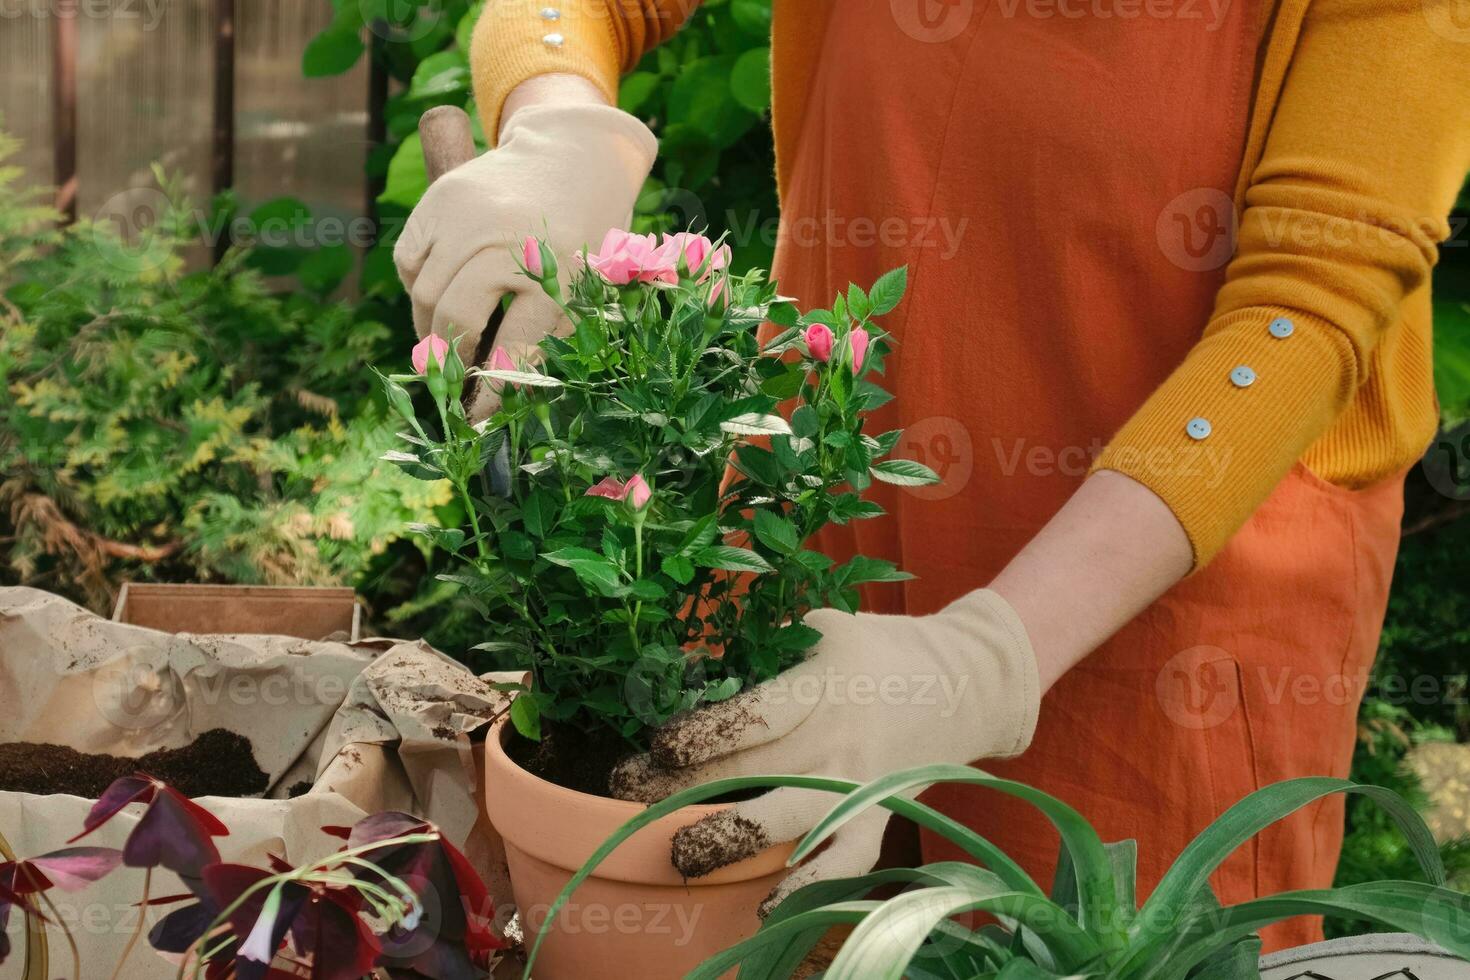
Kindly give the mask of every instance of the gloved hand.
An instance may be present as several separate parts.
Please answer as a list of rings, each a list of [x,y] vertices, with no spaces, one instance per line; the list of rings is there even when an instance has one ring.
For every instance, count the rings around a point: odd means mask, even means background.
[[[576,251],[597,247],[610,227],[625,227],[657,152],[657,141],[641,120],[608,105],[541,105],[522,107],[507,121],[498,147],[440,177],[423,196],[396,243],[394,256],[400,277],[412,298],[415,326],[420,338],[431,332],[447,339],[459,338],[459,353],[466,366],[482,366],[490,351],[480,344],[489,317],[507,292],[515,297],[494,339],[518,364],[530,359],[535,344],[565,323],[562,313],[536,282],[522,275],[516,263],[525,235],[545,237],[564,271]],[[476,421],[492,413],[499,398],[483,384],[469,412]]]
[[[933,763],[968,763],[981,758],[1014,756],[1026,748],[1034,731],[1040,700],[1038,667],[1023,625],[1006,600],[990,589],[967,594],[933,616],[913,617],[814,611],[805,620],[824,636],[804,663],[738,696],[676,717],[655,733],[648,753],[626,760],[612,773],[612,792],[622,798],[651,803],[684,788],[726,777],[779,774],[822,775],[864,782],[898,769]],[[831,793],[787,787],[741,802],[679,831],[674,840],[672,863],[687,877],[698,877],[772,845],[801,837],[840,799]],[[840,829],[827,847],[782,881],[761,906],[763,915],[794,890],[815,880],[859,875],[871,869],[878,856],[889,811],[875,806]]]

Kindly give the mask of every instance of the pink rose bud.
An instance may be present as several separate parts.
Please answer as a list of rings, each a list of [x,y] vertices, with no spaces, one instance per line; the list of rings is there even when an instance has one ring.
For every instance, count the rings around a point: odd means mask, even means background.
[[[858,374],[861,370],[870,341],[870,336],[863,328],[853,329],[849,336],[849,342],[852,354],[852,369],[854,374]]]
[[[411,351],[411,363],[416,373],[423,375],[428,373],[429,359],[431,354],[442,369],[445,363],[445,357],[449,349],[447,341],[436,335],[431,334],[422,339]]]
[[[523,263],[527,271],[532,275],[538,278],[542,277],[544,273],[539,241],[533,236],[527,236],[523,243]]]
[[[628,502],[634,510],[641,510],[648,502],[651,496],[651,489],[640,475],[636,474],[626,482],[611,476],[606,477],[586,491],[585,495],[601,497],[612,500]]]
[[[497,346],[493,352],[489,364],[489,368],[493,370],[516,371],[518,369],[515,363],[503,346]]]
[[[722,311],[728,303],[728,280],[723,277],[716,280],[709,293],[708,304],[709,309],[716,312]]]
[[[691,275],[700,272],[699,281],[704,281],[712,274],[726,268],[731,256],[731,249],[726,245],[722,245],[717,248],[711,240],[704,236],[688,232],[681,232],[665,236],[664,247],[670,249],[675,260],[676,266],[681,256],[684,264],[684,271]],[[707,259],[710,264],[701,271],[701,267],[705,265]]]
[[[648,503],[651,497],[651,489],[644,479],[639,474],[635,474],[627,483],[625,500],[631,505],[634,510],[642,510]]]
[[[497,346],[493,352],[487,366],[490,370],[517,371],[518,367],[503,346]],[[505,383],[491,378],[489,382],[492,390],[499,391],[503,390]]]
[[[830,360],[834,342],[834,335],[830,328],[820,323],[814,323],[807,327],[803,336],[811,356],[818,361],[825,363]]]

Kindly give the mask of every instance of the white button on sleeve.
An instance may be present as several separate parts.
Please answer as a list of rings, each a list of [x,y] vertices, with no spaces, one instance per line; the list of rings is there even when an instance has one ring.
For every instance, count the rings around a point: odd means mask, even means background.
[[[1242,364],[1234,368],[1231,372],[1229,377],[1233,385],[1239,388],[1245,388],[1253,384],[1257,376],[1253,369],[1247,365]]]

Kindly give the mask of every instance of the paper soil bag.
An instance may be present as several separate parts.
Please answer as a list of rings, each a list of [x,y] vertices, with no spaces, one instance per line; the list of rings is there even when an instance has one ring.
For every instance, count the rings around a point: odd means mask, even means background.
[[[269,636],[172,634],[111,622],[59,597],[29,588],[0,588],[0,743],[51,743],[85,752],[130,757],[187,746],[203,733],[219,728],[245,737],[267,784],[265,799],[204,799],[232,833],[216,841],[224,860],[259,864],[269,851],[296,865],[322,857],[341,844],[318,830],[322,825],[349,825],[369,813],[392,809],[416,813],[436,823],[475,863],[501,908],[509,910],[509,890],[502,850],[479,815],[480,772],[469,737],[506,707],[506,697],[455,662],[420,642],[373,640],[345,643]],[[81,893],[52,895],[98,921],[78,920],[84,976],[107,976],[130,932],[118,922],[137,901],[142,872],[124,868]],[[73,796],[0,793],[0,831],[21,858],[57,849],[78,832],[92,801]],[[171,970],[144,944],[130,956],[127,977],[156,977]],[[15,950],[0,970],[0,980],[20,975],[25,938],[22,916],[12,915],[8,930]],[[119,847],[136,818],[130,812],[83,842]],[[70,956],[60,930],[51,929],[51,977],[70,973]],[[155,873],[154,896],[182,891],[173,875]],[[150,922],[167,913],[166,907],[149,910]]]

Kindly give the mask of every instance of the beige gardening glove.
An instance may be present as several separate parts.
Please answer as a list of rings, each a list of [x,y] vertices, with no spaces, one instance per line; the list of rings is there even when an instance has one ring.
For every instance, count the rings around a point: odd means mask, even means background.
[[[815,611],[805,621],[824,635],[806,662],[734,698],[676,717],[655,733],[649,752],[623,762],[611,777],[615,796],[651,803],[684,788],[726,777],[779,774],[820,775],[864,782],[901,768],[1017,755],[1028,746],[1035,727],[1040,697],[1037,663],[1021,621],[1004,598],[991,590],[968,594],[932,616],[914,617]],[[708,817],[678,832],[674,840],[673,863],[686,877],[698,877],[775,844],[799,838],[839,800],[831,793],[793,788],[779,788]],[[876,863],[889,811],[875,806],[840,829],[828,847],[782,881],[762,905],[763,915],[796,889],[813,881],[864,874]]]
[[[530,358],[537,342],[566,323],[560,310],[536,282],[522,275],[516,262],[527,234],[545,238],[556,254],[563,277],[576,251],[597,248],[609,228],[625,227],[657,152],[656,138],[639,119],[609,105],[532,105],[518,110],[505,125],[498,147],[442,176],[425,193],[396,243],[394,257],[399,274],[412,299],[415,326],[420,338],[431,332],[447,339],[459,337],[459,353],[466,366],[484,365],[492,344],[503,346],[518,364]],[[485,384],[470,408],[475,421],[492,413],[499,399]],[[494,338],[483,337],[492,313],[507,293],[515,297]]]

